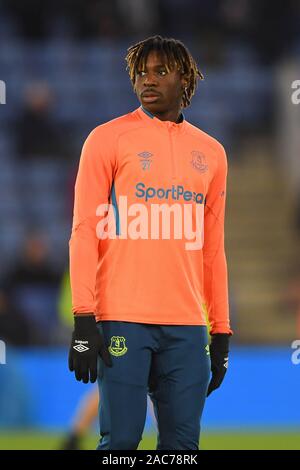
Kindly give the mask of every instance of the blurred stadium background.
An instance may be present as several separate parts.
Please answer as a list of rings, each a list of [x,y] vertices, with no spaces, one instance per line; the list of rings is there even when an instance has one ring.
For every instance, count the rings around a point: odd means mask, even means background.
[[[124,58],[129,45],[152,34],[176,37],[184,41],[196,59],[205,76],[186,114],[187,119],[218,139],[226,146],[229,163],[226,240],[230,285],[230,305],[234,334],[229,369],[224,385],[207,400],[202,427],[202,449],[300,449],[299,356],[290,343],[300,337],[300,106],[292,102],[292,83],[300,78],[300,3],[296,0],[277,2],[253,0],[43,0],[0,0],[0,78],[6,85],[6,104],[0,104],[0,338],[6,344],[6,364],[0,364],[0,449],[36,449],[57,448],[64,433],[69,429],[74,411],[87,386],[76,382],[67,369],[67,354],[72,325],[68,271],[68,248],[72,211],[73,186],[83,140],[96,125],[133,110],[138,106],[127,75]],[[155,426],[149,414],[141,447],[150,449],[155,447]],[[94,448],[97,440],[97,424],[84,444],[86,448]]]

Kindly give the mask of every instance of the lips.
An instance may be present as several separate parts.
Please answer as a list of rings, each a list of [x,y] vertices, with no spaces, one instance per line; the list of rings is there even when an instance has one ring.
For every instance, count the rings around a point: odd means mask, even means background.
[[[145,97],[157,97],[160,95],[156,92],[152,91],[144,91],[141,96],[144,98]]]
[[[142,93],[141,96],[143,100],[144,101],[150,103],[148,102],[153,102],[159,99],[160,94],[154,91],[147,90]]]

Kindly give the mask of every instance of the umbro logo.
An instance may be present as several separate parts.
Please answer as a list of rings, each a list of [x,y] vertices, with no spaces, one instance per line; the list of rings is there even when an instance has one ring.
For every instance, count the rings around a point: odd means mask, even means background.
[[[223,359],[225,360],[224,364],[224,368],[228,369],[228,357]]]
[[[77,346],[73,346],[73,350],[74,349],[78,352],[83,352],[89,350],[89,348],[83,345],[75,345]]]
[[[139,152],[138,156],[145,159],[149,159],[153,154],[149,152],[145,151],[144,151],[140,153]]]
[[[88,342],[86,341],[79,341],[75,340],[75,343],[80,343],[74,346],[73,345],[73,349],[74,349],[78,352],[84,352],[90,349],[90,348],[84,345],[83,343],[87,343],[88,345]]]
[[[138,155],[141,166],[144,171],[149,170],[152,162],[153,160],[150,158],[154,156],[153,155],[152,153],[147,151],[142,151],[144,152],[140,152]]]

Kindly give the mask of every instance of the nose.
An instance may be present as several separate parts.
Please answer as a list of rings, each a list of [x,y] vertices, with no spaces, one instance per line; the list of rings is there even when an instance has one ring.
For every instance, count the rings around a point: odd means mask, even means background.
[[[148,72],[145,77],[144,81],[144,85],[147,87],[156,86],[157,84],[157,79],[154,74]]]

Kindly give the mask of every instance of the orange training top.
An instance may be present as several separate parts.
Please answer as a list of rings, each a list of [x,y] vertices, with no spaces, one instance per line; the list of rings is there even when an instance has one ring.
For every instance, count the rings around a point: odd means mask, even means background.
[[[227,270],[224,248],[224,228],[227,164],[225,150],[219,142],[183,119],[181,123],[159,120],[141,107],[134,111],[97,127],[91,132],[83,146],[75,188],[75,198],[73,224],[70,242],[70,266],[73,312],[79,314],[94,312],[97,320],[109,320],[166,325],[206,325],[205,306],[208,314],[211,333],[231,333],[229,322]],[[193,243],[192,233],[198,242]]]

